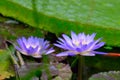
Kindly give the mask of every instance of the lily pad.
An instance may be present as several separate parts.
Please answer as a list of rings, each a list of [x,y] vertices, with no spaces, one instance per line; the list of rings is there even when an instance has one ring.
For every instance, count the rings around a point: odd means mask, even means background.
[[[35,27],[42,29],[58,34],[62,33],[66,33],[68,34],[72,30],[76,32],[82,32],[91,33],[95,32],[97,33],[97,37],[103,37],[103,40],[109,45],[115,45],[119,46],[120,44],[120,36],[119,38],[120,32],[120,23],[119,10],[120,6],[119,5],[120,1],[118,0],[117,1],[111,0],[99,0],[101,1],[95,0],[67,0],[63,1],[59,0],[26,0],[28,1],[22,0],[0,0],[0,13],[6,16],[12,17],[23,22]]]

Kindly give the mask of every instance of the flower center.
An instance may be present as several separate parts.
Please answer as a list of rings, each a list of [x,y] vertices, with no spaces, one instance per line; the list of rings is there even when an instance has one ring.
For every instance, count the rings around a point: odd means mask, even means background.
[[[79,46],[80,41],[79,43],[79,41],[75,41],[74,44],[77,46]]]
[[[82,43],[84,45],[88,44],[87,41],[83,40]]]

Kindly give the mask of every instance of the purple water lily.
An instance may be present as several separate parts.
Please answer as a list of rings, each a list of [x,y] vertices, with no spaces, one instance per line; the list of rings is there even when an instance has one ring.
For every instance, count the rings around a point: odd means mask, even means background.
[[[43,54],[49,54],[55,51],[54,50],[53,48],[49,48],[50,45],[48,41],[44,40],[43,38],[39,38],[31,36],[32,37],[30,37],[27,39],[24,37],[17,39],[18,46],[15,46],[15,48],[23,54],[25,55],[32,56],[36,58],[38,58],[42,57]]]
[[[72,32],[71,33],[71,38],[68,36],[64,34],[61,36],[63,36],[63,40],[62,38],[57,38],[59,39],[58,44],[53,44],[56,46],[65,50],[67,51],[63,52],[62,52],[56,55],[57,56],[65,56],[72,55],[70,56],[74,55],[78,55],[77,54],[84,56],[95,56],[95,54],[107,54],[103,52],[94,51],[97,49],[101,47],[106,43],[102,42],[98,42],[102,39],[100,37],[98,40],[94,40],[94,38],[96,34],[97,33],[93,33],[92,35],[87,34],[89,35],[85,35],[84,33],[80,33],[77,35],[76,33]]]

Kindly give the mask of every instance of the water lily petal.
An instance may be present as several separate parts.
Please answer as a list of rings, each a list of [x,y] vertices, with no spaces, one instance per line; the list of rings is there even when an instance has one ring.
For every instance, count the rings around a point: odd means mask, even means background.
[[[59,53],[55,56],[67,56],[75,54],[74,53],[70,51],[66,51],[64,52]]]

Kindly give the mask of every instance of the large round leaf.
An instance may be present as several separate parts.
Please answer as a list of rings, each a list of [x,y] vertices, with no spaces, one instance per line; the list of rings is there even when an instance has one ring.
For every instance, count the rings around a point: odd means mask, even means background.
[[[91,33],[95,32],[97,33],[97,37],[103,37],[103,39],[107,44],[111,45],[115,45],[119,46],[120,44],[120,36],[119,38],[120,32],[120,25],[119,6],[120,0],[115,0],[117,1],[111,0],[0,0],[0,13],[6,16],[9,16],[19,20],[30,25],[34,27],[38,27],[45,30],[58,34],[61,33],[70,33],[71,30],[77,32],[82,32]]]

